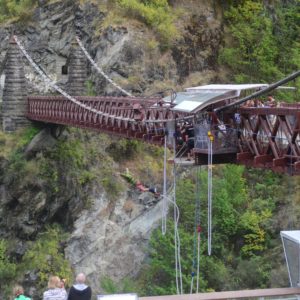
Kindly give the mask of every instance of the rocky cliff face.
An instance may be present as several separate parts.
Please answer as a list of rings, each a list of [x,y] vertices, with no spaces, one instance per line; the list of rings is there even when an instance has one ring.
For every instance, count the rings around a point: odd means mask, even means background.
[[[162,53],[157,45],[152,43],[153,35],[145,26],[136,25],[126,21],[122,25],[107,26],[107,10],[103,10],[91,2],[80,5],[75,1],[58,1],[42,4],[36,10],[32,18],[32,22],[26,28],[19,28],[11,25],[0,28],[0,48],[2,49],[0,58],[3,62],[8,43],[9,37],[12,32],[18,34],[34,59],[53,79],[64,85],[67,81],[67,75],[62,72],[63,66],[67,65],[72,42],[77,34],[79,35],[91,55],[95,60],[111,77],[125,88],[134,93],[146,93],[167,86],[177,87],[182,84],[189,84],[186,80],[196,72],[198,82],[207,82],[216,76],[216,61],[222,38],[222,31],[221,15],[213,1],[178,1],[173,1],[175,7],[185,9],[180,25],[183,36],[169,50]],[[97,94],[119,94],[104,78],[97,74],[95,70],[90,68],[90,78]],[[42,84],[40,79],[26,61],[26,71],[30,92],[48,92],[48,87]]]
[[[157,226],[161,216],[162,201],[158,201],[150,195],[140,195],[140,197],[136,194],[125,192],[112,207],[105,194],[100,195],[94,199],[94,203],[90,210],[85,210],[78,218],[75,222],[75,229],[72,233],[66,249],[66,256],[72,263],[75,270],[79,271],[81,270],[88,274],[92,285],[94,289],[99,291],[99,287],[102,276],[108,276],[117,281],[127,276],[131,277],[137,275],[146,253],[147,241],[150,236],[151,230]],[[149,203],[154,205],[149,209]]]
[[[170,1],[174,6],[186,9],[185,22],[181,25],[184,35],[167,51],[161,52],[158,46],[149,44],[151,35],[146,27],[141,25],[135,26],[130,22],[126,25],[104,26],[108,12],[100,9],[91,1],[81,5],[74,1],[40,1],[30,24],[22,28],[14,25],[7,25],[0,28],[0,46],[1,50],[0,61],[4,63],[10,34],[14,32],[18,35],[33,58],[55,81],[67,89],[67,76],[63,70],[68,63],[70,48],[76,34],[80,36],[88,51],[98,64],[117,82],[124,88],[135,94],[148,94],[166,87],[178,87],[183,85],[206,83],[216,77],[216,60],[222,37],[221,15],[211,1],[183,1],[176,0]],[[74,272],[83,271],[87,273],[94,289],[99,290],[99,280],[105,275],[118,280],[128,275],[135,275],[144,259],[150,232],[157,225],[160,218],[161,203],[147,194],[141,195],[125,189],[113,204],[109,197],[109,191],[105,191],[100,183],[89,185],[79,191],[71,176],[61,176],[61,185],[65,187],[65,191],[58,195],[49,194],[49,188],[42,179],[37,177],[32,180],[21,178],[7,178],[7,160],[2,157],[0,163],[0,196],[1,206],[0,213],[0,237],[16,238],[15,255],[21,256],[26,248],[26,241],[35,239],[37,232],[43,229],[46,223],[58,222],[70,230],[70,236],[65,249],[66,256],[74,267]],[[116,95],[120,94],[89,66],[89,78],[95,94]],[[29,94],[51,92],[24,59]],[[47,132],[37,143],[37,150],[31,160],[43,155],[45,140],[48,148],[54,147],[55,143]],[[92,204],[87,208],[84,203],[85,198],[90,198]]]
[[[88,132],[84,133],[80,130],[65,131],[58,141],[52,137],[49,129],[43,129],[23,151],[17,146],[9,145],[10,141],[9,135],[0,135],[1,151],[0,160],[0,237],[10,241],[13,255],[17,261],[22,257],[28,247],[27,242],[35,240],[39,232],[43,232],[48,224],[58,223],[69,232],[69,238],[65,242],[65,254],[75,273],[84,271],[88,276],[95,293],[100,291],[100,280],[104,275],[118,281],[127,276],[132,276],[136,275],[146,255],[146,249],[151,230],[157,226],[161,217],[161,199],[148,192],[142,193],[133,188],[120,174],[124,167],[114,161],[106,150],[114,144],[104,136]],[[25,284],[31,288],[37,278],[33,273]],[[72,157],[68,157],[70,149],[84,164],[73,161]],[[33,296],[39,294],[36,290],[32,289]],[[55,160],[59,155],[65,158]],[[13,152],[7,154],[5,149]],[[77,149],[71,150],[76,145]]]

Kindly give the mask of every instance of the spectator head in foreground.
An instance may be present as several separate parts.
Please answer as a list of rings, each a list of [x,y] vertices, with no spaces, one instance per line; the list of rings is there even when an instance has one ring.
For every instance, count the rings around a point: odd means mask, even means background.
[[[84,273],[79,273],[76,277],[76,283],[80,284],[84,284],[86,280],[86,277]]]
[[[85,274],[81,273],[79,273],[76,277],[75,283],[70,289],[68,296],[68,300],[90,300],[92,295],[92,292],[90,287],[85,284],[86,278]]]
[[[61,281],[59,277],[57,276],[50,276],[48,283],[48,288],[50,289],[61,288]]]
[[[22,286],[18,285],[16,285],[13,289],[13,293],[15,297],[15,300],[30,300],[30,298],[26,297],[24,294],[24,290]]]
[[[16,285],[13,289],[13,294],[17,297],[20,295],[24,294],[24,290],[22,286],[18,285]]]
[[[48,283],[48,290],[46,290],[43,294],[43,300],[66,300],[67,298],[67,294],[66,290],[62,287],[62,283],[59,277],[57,276],[50,276]]]

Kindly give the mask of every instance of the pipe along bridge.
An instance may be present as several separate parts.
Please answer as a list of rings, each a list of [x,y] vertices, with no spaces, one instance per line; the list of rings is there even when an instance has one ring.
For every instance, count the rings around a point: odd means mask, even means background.
[[[68,93],[64,91],[54,82],[36,65],[18,39],[14,37],[11,41],[6,60],[6,73],[2,112],[2,123],[4,131],[13,131],[28,124],[28,120],[61,125],[73,126],[90,129],[130,139],[137,139],[150,143],[163,146],[166,134],[169,147],[175,143],[176,155],[173,162],[189,165],[195,165],[207,164],[210,154],[213,164],[224,163],[235,163],[272,170],[278,172],[294,175],[300,175],[300,103],[290,104],[281,101],[274,105],[247,105],[248,101],[273,90],[279,86],[298,77],[299,71],[272,85],[257,85],[261,90],[241,99],[240,94],[240,89],[248,89],[250,85],[231,89],[227,87],[218,88],[214,85],[207,86],[206,90],[199,86],[200,91],[188,91],[180,95],[169,97],[110,97],[98,96],[90,97],[84,96],[84,84],[86,80],[86,58],[94,63],[79,40],[79,46],[74,43],[70,57],[69,72]],[[26,58],[45,83],[63,96],[27,96],[22,55]]]

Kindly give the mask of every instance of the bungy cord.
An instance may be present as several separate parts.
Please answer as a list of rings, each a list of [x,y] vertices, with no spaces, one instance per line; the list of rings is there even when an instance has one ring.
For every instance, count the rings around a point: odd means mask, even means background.
[[[191,276],[192,276],[190,288],[190,293],[192,294],[193,293],[194,283],[194,277],[195,273],[194,271],[195,267],[195,263],[196,251],[197,253],[197,259],[196,280],[196,293],[200,292],[199,291],[199,284],[200,262],[200,256],[201,236],[200,215],[200,186],[199,179],[201,167],[198,167],[196,173],[196,192],[195,199],[196,197],[195,206],[195,216],[194,237],[194,253],[193,258],[192,271]],[[196,239],[197,241],[197,252],[196,249]]]
[[[212,147],[214,139],[214,138],[211,132],[209,130],[208,135],[208,254],[210,257],[212,249],[211,243],[212,241],[212,161],[213,151]]]

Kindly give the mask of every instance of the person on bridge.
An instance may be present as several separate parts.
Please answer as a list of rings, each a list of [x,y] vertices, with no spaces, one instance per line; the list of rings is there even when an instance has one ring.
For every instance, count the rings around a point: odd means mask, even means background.
[[[90,287],[85,284],[86,280],[86,278],[85,274],[81,273],[79,273],[76,277],[76,282],[70,289],[67,300],[90,300],[92,295],[92,292],[91,287]]]
[[[144,115],[142,106],[138,103],[137,103],[133,105],[133,112],[134,116],[133,117],[135,121],[141,121],[143,120],[145,116]]]
[[[273,96],[269,94],[267,98],[267,102],[266,100],[265,105],[267,107],[275,107],[277,106],[277,102],[276,101],[273,97]]]

